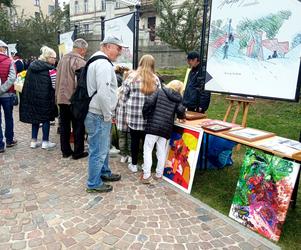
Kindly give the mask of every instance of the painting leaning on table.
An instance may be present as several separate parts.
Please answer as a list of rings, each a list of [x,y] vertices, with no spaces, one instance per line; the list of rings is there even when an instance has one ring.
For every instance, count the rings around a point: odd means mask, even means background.
[[[230,217],[249,228],[270,239],[275,241],[279,240],[281,232],[283,226],[298,173],[300,164],[271,155],[267,154],[262,151],[252,149],[248,149],[245,155],[235,193],[229,215]]]

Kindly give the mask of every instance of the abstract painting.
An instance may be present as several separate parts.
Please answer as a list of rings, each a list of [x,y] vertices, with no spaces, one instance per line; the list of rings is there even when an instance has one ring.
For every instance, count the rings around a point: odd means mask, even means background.
[[[247,149],[241,170],[235,193],[230,211],[229,216],[247,227],[272,240],[277,241],[279,240],[283,224],[284,224],[291,197],[299,170],[300,164],[271,155],[258,150],[251,149]]]
[[[167,150],[167,158],[164,169],[164,179],[176,186],[185,192],[190,193],[192,185],[197,162],[203,133],[185,128],[175,126],[171,137],[169,142],[169,146]]]

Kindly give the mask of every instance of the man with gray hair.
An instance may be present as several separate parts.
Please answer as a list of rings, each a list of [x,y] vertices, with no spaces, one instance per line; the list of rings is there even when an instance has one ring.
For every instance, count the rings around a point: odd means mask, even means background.
[[[1,123],[1,105],[4,111],[5,123],[5,127],[6,147],[12,147],[18,143],[14,138],[14,133],[13,110],[13,93],[15,93],[13,84],[14,84],[16,78],[16,74],[14,62],[7,54],[8,49],[8,45],[0,39],[0,153],[3,153],[5,150],[5,145],[3,141],[3,135]]]
[[[55,97],[56,95],[56,102],[59,106],[60,128],[60,140],[62,155],[65,159],[72,155],[72,158],[76,160],[84,157],[88,156],[88,153],[84,151],[84,134],[85,136],[84,120],[79,120],[74,117],[70,109],[70,99],[74,92],[76,88],[77,84],[75,71],[86,65],[84,58],[87,51],[88,44],[85,40],[80,38],[81,39],[76,39],[73,43],[73,48],[72,52],[66,54],[59,62],[57,67],[56,90]],[[71,127],[71,123],[74,137],[74,150],[72,150],[70,143]]]
[[[104,58],[96,60],[89,65],[87,72],[87,88],[89,96],[92,97],[89,107],[88,113],[85,119],[85,126],[88,134],[89,148],[88,177],[86,191],[90,193],[93,192],[108,192],[112,191],[113,187],[103,182],[108,182],[119,181],[121,178],[120,174],[113,174],[110,168],[109,163],[110,135],[112,120],[117,103],[117,78],[111,61],[116,61],[117,57],[121,54],[123,48],[126,47],[120,39],[114,36],[108,36],[100,43],[100,50],[93,54],[91,58],[98,56],[102,56]]]

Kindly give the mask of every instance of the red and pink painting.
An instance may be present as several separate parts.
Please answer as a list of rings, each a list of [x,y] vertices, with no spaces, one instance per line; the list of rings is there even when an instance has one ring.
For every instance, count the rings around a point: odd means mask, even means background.
[[[245,156],[230,211],[229,216],[247,227],[272,240],[278,241],[280,236],[292,195],[299,170],[300,164],[271,155],[258,150],[248,149]]]

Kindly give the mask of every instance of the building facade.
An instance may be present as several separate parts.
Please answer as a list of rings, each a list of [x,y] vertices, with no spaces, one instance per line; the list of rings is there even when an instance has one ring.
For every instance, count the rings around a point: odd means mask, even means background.
[[[35,16],[40,15],[41,11],[44,15],[49,15],[54,11],[55,5],[55,1],[53,0],[14,0],[13,3],[15,8],[14,9],[15,14],[20,17],[23,15],[24,18],[34,17]]]

